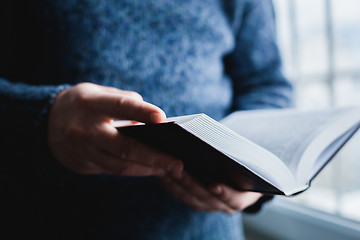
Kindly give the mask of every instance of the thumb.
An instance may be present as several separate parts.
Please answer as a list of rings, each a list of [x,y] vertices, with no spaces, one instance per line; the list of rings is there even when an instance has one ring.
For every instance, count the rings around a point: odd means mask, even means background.
[[[154,105],[137,98],[126,95],[108,93],[96,101],[96,110],[101,112],[109,117],[116,119],[125,120],[129,120],[147,123],[158,123],[164,121],[166,117],[165,113],[158,107]]]

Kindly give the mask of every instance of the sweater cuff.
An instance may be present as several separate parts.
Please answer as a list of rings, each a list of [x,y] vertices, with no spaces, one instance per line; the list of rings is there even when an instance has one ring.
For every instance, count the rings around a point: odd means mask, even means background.
[[[71,87],[71,85],[59,85],[61,86],[54,87],[49,93],[48,101],[43,107],[35,123],[35,130],[40,134],[40,138],[38,142],[38,146],[34,148],[34,153],[35,159],[39,159],[37,163],[40,170],[42,172],[46,182],[53,185],[63,185],[66,181],[69,175],[70,171],[57,161],[52,155],[48,146],[47,138],[48,120],[50,110],[57,94],[62,91]]]

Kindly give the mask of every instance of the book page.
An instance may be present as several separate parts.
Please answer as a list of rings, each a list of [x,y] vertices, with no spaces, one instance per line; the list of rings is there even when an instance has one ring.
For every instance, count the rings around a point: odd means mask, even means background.
[[[286,165],[282,162],[272,153],[235,132],[204,114],[200,114],[196,115],[190,115],[189,118],[180,117],[171,119],[174,120],[180,126],[192,134],[234,160],[246,167],[260,177],[271,183],[279,189],[285,191],[286,191],[295,185],[295,181],[294,177],[290,172]]]
[[[293,174],[296,175],[296,170],[301,156],[307,147],[311,142],[327,125],[350,110],[346,107],[345,109],[313,111],[301,111],[293,109],[239,111],[232,114],[221,121],[224,125],[268,150],[281,159],[288,167]]]
[[[359,124],[353,127],[338,138],[329,145],[325,149],[320,155],[318,159],[315,162],[311,170],[309,175],[306,177],[309,179],[313,178],[320,170],[329,159],[333,156],[334,152],[334,149],[339,149],[340,146],[356,132],[359,127]]]

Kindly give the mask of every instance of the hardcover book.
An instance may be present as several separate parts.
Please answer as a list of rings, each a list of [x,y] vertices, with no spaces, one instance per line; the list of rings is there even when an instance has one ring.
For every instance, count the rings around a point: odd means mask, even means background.
[[[218,122],[204,114],[199,114],[168,118],[165,122],[157,124],[139,124],[117,127],[118,130],[125,134],[182,160],[186,171],[192,175],[205,185],[221,182],[241,191],[255,191],[269,194],[294,195],[307,189],[314,178],[354,134],[360,128],[360,109],[356,107],[309,111],[292,109],[252,110],[235,112]]]

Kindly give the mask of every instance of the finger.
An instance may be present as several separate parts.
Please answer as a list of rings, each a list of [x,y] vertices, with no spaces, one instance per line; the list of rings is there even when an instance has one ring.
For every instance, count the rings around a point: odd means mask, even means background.
[[[114,157],[107,153],[95,147],[91,144],[83,144],[77,147],[75,151],[71,150],[69,152],[71,153],[65,158],[68,159],[65,163],[66,167],[75,172],[82,174],[116,174],[124,176],[161,176],[165,174],[165,170],[148,167],[138,163],[130,162]]]
[[[121,95],[112,93],[108,93],[110,94],[101,95],[101,97],[95,100],[93,105],[91,106],[94,110],[111,118],[117,119],[121,119],[137,121],[147,123],[157,123],[162,121],[166,119],[165,113],[159,108],[154,105],[127,95]]]
[[[101,150],[97,149],[92,149],[89,160],[99,166],[100,172],[96,173],[108,173],[115,174],[123,176],[135,176],[133,177],[142,176],[162,176],[166,173],[164,169],[158,168],[149,167],[135,162],[127,161],[123,159],[120,159],[109,154]]]
[[[241,211],[255,203],[262,195],[261,193],[251,192],[239,192],[228,186],[223,184],[217,184],[211,187],[211,191],[215,194],[225,203],[234,210]]]
[[[77,173],[82,174],[97,174],[104,173],[104,171],[101,167],[94,163],[90,161],[89,160],[88,155],[89,157],[89,149],[93,149],[88,147],[88,145],[84,144],[77,145],[76,149],[68,148],[67,146],[66,150],[61,152],[60,156],[62,156],[67,160],[62,162],[63,165],[69,169]],[[66,153],[68,154],[63,154]]]
[[[77,173],[82,174],[90,175],[91,174],[98,174],[105,173],[105,170],[101,167],[96,164],[89,161],[79,161],[79,158],[73,158],[66,162],[66,167],[71,170]]]
[[[83,162],[73,161],[71,165],[67,167],[71,170],[72,170],[77,173],[82,174],[90,175],[95,174],[110,173],[106,171],[100,166],[97,165],[97,164],[87,161],[89,162]]]
[[[208,208],[209,207],[191,194],[181,185],[172,178],[173,177],[167,176],[163,176],[165,177],[159,177],[160,181],[166,190],[170,193],[176,198],[180,201],[186,204],[192,208],[198,211],[212,211],[212,210]]]
[[[234,210],[222,201],[196,180],[184,171],[182,179],[177,179],[173,180],[176,181],[179,185],[183,186],[184,189],[196,198],[207,206],[207,208],[212,210],[213,211],[222,211],[228,213],[232,213]]]
[[[181,175],[183,168],[183,164],[181,160],[175,158],[154,149],[142,143],[124,135],[117,130],[110,124],[106,123],[99,126],[98,134],[94,140],[93,144],[99,148],[117,158],[121,159],[138,164],[144,165],[146,167],[154,169],[154,171],[160,171],[157,169],[162,169],[175,176]]]

